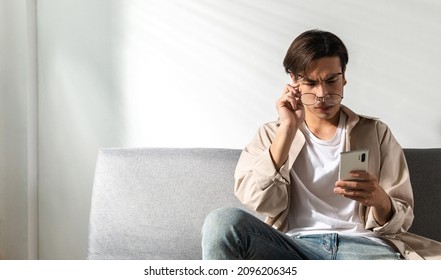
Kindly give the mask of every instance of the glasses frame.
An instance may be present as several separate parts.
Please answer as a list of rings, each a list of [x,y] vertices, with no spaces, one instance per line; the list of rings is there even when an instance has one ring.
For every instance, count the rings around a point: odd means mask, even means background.
[[[321,97],[318,96],[314,93],[302,93],[300,97],[300,102],[301,100],[302,104],[306,106],[310,106],[314,105],[320,100],[326,104],[326,105],[333,106],[340,104],[342,102],[343,96],[339,94],[327,94]],[[305,95],[314,95],[315,97],[315,102],[310,104],[309,103],[307,104],[302,101],[302,97]],[[340,98],[338,102],[334,103],[328,103],[327,100],[329,100],[329,97],[333,97],[334,96],[339,96]]]

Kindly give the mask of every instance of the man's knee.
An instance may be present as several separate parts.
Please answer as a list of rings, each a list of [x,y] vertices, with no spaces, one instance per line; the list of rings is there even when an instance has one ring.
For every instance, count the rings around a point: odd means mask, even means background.
[[[239,208],[233,207],[223,207],[216,209],[209,213],[205,219],[203,227],[203,232],[209,231],[213,231],[217,232],[224,231],[238,223],[244,219],[248,214],[243,210]]]
[[[203,259],[235,259],[240,257],[236,249],[236,243],[241,235],[241,228],[249,219],[250,214],[238,208],[230,207],[223,207],[214,210],[208,214],[205,220],[202,231],[202,239]]]

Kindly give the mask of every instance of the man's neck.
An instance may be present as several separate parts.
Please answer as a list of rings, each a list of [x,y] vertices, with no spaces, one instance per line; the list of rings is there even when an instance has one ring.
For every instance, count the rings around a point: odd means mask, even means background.
[[[315,117],[317,116],[312,116],[308,114],[305,117],[305,122],[308,127],[309,130],[318,138],[322,140],[329,140],[333,138],[334,136],[339,123],[340,117],[340,113],[339,111],[336,115],[329,119],[322,119]]]

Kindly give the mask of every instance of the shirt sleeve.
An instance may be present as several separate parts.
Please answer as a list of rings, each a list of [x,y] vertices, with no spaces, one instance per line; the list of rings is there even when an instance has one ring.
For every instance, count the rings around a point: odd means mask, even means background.
[[[381,226],[376,221],[371,210],[368,214],[367,227],[380,234],[386,235],[391,234],[396,234],[402,232],[406,232],[410,227],[414,219],[413,208],[413,196],[408,167],[403,150],[396,140],[387,126],[381,123],[379,126],[379,135],[383,135],[380,139],[381,165],[379,180],[379,185],[384,189],[391,199],[393,211],[393,215],[387,223]]]
[[[272,160],[269,149],[274,135],[264,127],[262,127],[257,134],[251,143],[244,148],[238,162],[235,173],[235,193],[239,200],[250,209],[266,215],[271,218],[276,216],[288,207],[288,192],[287,187],[290,183],[289,167],[286,163],[277,171]]]

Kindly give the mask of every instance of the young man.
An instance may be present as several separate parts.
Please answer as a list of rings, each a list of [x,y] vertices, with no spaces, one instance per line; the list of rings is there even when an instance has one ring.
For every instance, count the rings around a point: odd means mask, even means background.
[[[303,33],[294,40],[287,52],[284,62],[285,71],[291,76],[292,84],[287,84],[276,104],[279,120],[263,125],[251,143],[245,147],[239,160],[235,174],[235,193],[242,202],[251,209],[266,216],[266,223],[242,210],[234,208],[223,208],[213,211],[206,219],[203,230],[203,259],[387,259],[420,258],[425,254],[434,255],[425,249],[420,250],[421,245],[428,242],[440,249],[440,244],[405,232],[409,229],[413,220],[413,199],[408,170],[402,149],[387,126],[379,120],[358,115],[341,104],[344,94],[345,74],[348,57],[346,47],[335,34],[319,30],[312,30]],[[368,172],[353,170],[351,176],[358,180],[338,181],[339,155],[342,151],[369,149]],[[413,240],[418,246],[407,244]]]

